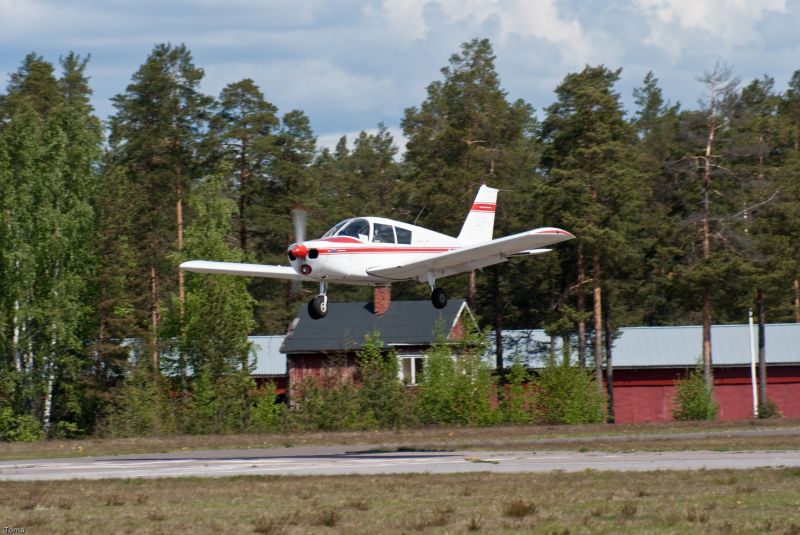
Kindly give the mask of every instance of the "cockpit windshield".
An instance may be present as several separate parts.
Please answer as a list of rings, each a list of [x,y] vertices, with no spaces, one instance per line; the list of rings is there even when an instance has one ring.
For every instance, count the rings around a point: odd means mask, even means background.
[[[327,238],[335,236],[348,236],[367,241],[370,234],[370,224],[368,220],[360,218],[348,219],[338,223],[322,236],[322,238]]]
[[[347,223],[352,220],[348,219],[347,219],[342,221],[341,221],[335,225],[322,236],[322,238],[326,238],[330,237],[335,236],[340,229]]]

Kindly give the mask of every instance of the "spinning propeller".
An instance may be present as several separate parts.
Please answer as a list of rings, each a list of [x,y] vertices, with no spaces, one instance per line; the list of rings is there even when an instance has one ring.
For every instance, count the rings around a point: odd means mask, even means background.
[[[307,224],[307,210],[301,206],[297,206],[291,211],[294,229],[295,245],[290,249],[289,254],[290,258],[293,256],[300,259],[305,259],[308,255],[308,248],[302,243],[305,241]],[[293,281],[291,285],[291,294],[301,294],[300,281]]]

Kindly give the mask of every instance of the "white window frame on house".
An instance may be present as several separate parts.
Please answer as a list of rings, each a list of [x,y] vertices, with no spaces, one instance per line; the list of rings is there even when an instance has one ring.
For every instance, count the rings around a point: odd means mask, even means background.
[[[421,374],[424,369],[425,364],[425,360],[427,360],[427,355],[421,354],[405,354],[403,355],[398,355],[398,378],[404,385],[416,385],[421,378]],[[408,377],[406,373],[406,368],[407,364],[410,372]]]

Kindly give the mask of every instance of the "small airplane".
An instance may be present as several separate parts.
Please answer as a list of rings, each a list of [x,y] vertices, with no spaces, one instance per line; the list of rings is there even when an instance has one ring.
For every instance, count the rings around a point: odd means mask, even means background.
[[[509,257],[538,254],[551,251],[543,247],[574,238],[570,232],[550,227],[540,228],[492,240],[498,190],[483,184],[480,188],[457,238],[452,237],[414,225],[379,217],[358,217],[346,219],[336,224],[319,239],[306,241],[304,219],[300,212],[295,212],[295,229],[297,242],[290,245],[287,252],[290,266],[268,265],[197,260],[181,263],[180,269],[191,272],[248,276],[319,282],[319,294],[308,303],[310,317],[319,320],[328,314],[327,284],[332,283],[383,286],[399,281],[414,280],[430,284],[432,305],[440,309],[446,306],[448,298],[444,290],[436,287],[436,279],[506,262]]]

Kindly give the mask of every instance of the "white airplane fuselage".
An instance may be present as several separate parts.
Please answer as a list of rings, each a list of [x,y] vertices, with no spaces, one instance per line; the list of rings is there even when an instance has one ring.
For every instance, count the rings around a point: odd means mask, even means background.
[[[335,235],[302,242],[309,252],[304,258],[288,256],[290,264],[295,271],[311,281],[370,285],[391,283],[392,279],[370,275],[370,269],[400,265],[437,256],[443,253],[462,248],[463,244],[455,238],[417,226],[389,219],[377,217],[358,217],[346,221],[364,220],[369,223],[370,234],[354,236]],[[394,242],[386,241],[374,241],[382,239],[378,236],[377,228],[387,229],[389,227],[394,229]],[[401,233],[406,237],[410,234],[410,239],[399,238]],[[418,277],[419,281],[424,282],[426,278]],[[397,243],[400,239],[410,243]],[[289,249],[290,252],[297,244],[293,244]]]
[[[440,309],[448,305],[445,290],[436,286],[437,279],[505,262],[512,256],[537,254],[549,251],[548,246],[574,237],[570,232],[546,226],[493,240],[493,230],[498,190],[484,185],[480,186],[457,238],[414,225],[380,217],[359,217],[342,220],[319,239],[305,241],[301,238],[286,250],[290,265],[267,265],[197,260],[183,262],[180,268],[190,272],[265,277],[296,281],[319,282],[319,294],[308,303],[308,314],[313,319],[322,319],[327,313],[327,284],[332,283],[367,285],[389,285],[394,281],[415,280],[429,283],[433,307]],[[298,237],[305,233],[296,230]],[[303,228],[298,222],[297,229]]]

